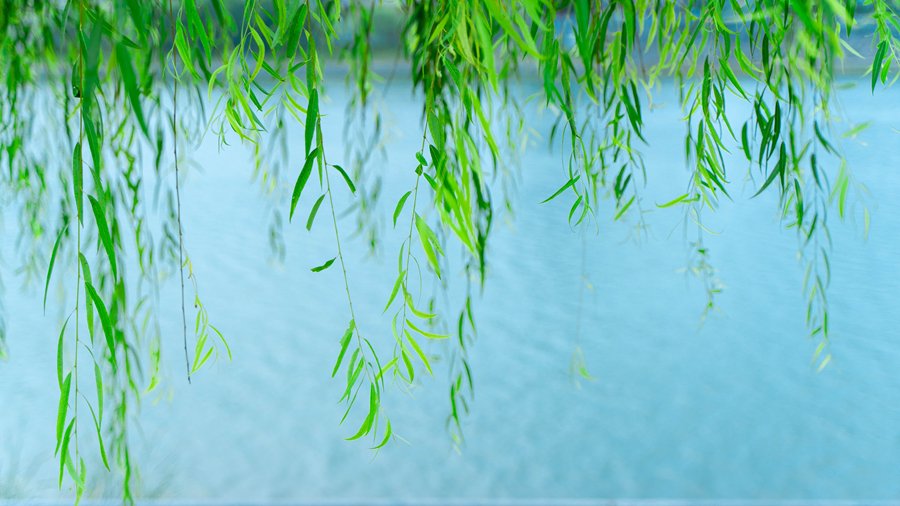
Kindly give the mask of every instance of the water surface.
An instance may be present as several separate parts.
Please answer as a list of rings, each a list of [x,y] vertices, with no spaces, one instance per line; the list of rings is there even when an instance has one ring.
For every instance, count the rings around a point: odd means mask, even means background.
[[[572,386],[566,373],[574,346],[583,238],[565,224],[571,197],[537,205],[565,181],[558,157],[541,142],[524,155],[515,219],[499,225],[490,246],[490,269],[483,295],[474,306],[480,333],[471,355],[476,391],[471,415],[463,420],[467,446],[457,454],[446,432],[448,379],[442,365],[415,390],[415,400],[395,390],[386,401],[396,431],[412,444],[386,447],[375,459],[367,444],[343,442],[355,427],[339,427],[342,383],[329,377],[348,316],[339,268],[315,274],[308,269],[334,256],[333,232],[323,213],[310,234],[299,223],[284,228],[287,252],[283,268],[269,264],[266,205],[250,178],[250,159],[240,146],[218,152],[214,141],[203,144],[196,156],[204,171],[194,171],[181,196],[187,243],[211,319],[229,338],[235,362],[197,374],[189,387],[182,377],[179,296],[174,282],[164,291],[164,347],[174,380],[174,401],[144,404],[135,446],[147,494],[171,497],[253,500],[302,498],[541,497],[900,499],[900,346],[896,306],[900,277],[900,180],[895,87],[872,98],[864,86],[842,93],[852,120],[875,122],[857,141],[843,143],[856,176],[869,185],[877,202],[868,241],[863,241],[861,226],[834,223],[830,298],[835,366],[817,374],[809,365],[816,343],[805,338],[805,304],[795,233],[780,226],[774,194],[750,200],[756,186],[744,183],[746,163],[735,156],[729,169],[731,201],[706,216],[706,227],[723,233],[706,239],[727,290],[716,299],[726,316],[713,318],[697,329],[704,298],[699,282],[676,272],[685,266],[687,251],[678,222],[680,210],[657,210],[647,215],[653,234],[639,244],[629,240],[629,228],[613,221],[611,202],[598,229],[586,235],[586,273],[595,290],[584,293],[579,339],[595,381]],[[6,295],[11,360],[0,365],[0,481],[12,472],[25,479],[29,496],[54,497],[57,313],[42,316],[38,290],[21,293],[10,287]],[[371,339],[390,346],[389,320],[380,315],[392,284],[401,233],[385,232],[383,255],[369,258],[363,241],[347,239],[354,226],[350,218],[341,223],[358,323]],[[669,104],[646,115],[648,185],[643,191],[646,209],[679,195],[687,183],[679,112],[671,97]],[[389,146],[383,205],[386,217],[414,179],[412,154],[420,143],[419,106],[404,83],[394,83],[387,100],[400,136]],[[324,124],[327,153],[339,164],[345,92],[334,82]],[[304,215],[315,197],[310,192],[298,206]],[[15,220],[6,215],[5,249]],[[15,279],[8,264],[4,279]]]

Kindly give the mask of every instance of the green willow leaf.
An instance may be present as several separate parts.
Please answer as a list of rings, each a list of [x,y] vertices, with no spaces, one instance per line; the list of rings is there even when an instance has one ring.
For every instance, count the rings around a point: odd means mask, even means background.
[[[854,22],[855,13],[857,5],[857,0],[847,0],[846,5],[846,16],[845,20],[846,30],[847,35],[849,38],[851,32],[852,26]]]
[[[398,363],[398,357],[395,356],[379,370],[375,377],[375,381],[379,381],[384,375],[387,372]]]
[[[614,221],[617,221],[628,209],[632,204],[634,201],[636,197],[632,196],[630,200],[617,212],[614,218]]]
[[[66,375],[60,394],[60,398],[57,416],[57,442],[55,454],[57,454],[63,441],[63,433],[67,417],[67,413],[71,381],[71,372]]]
[[[351,320],[349,324],[348,328],[345,332],[340,341],[341,346],[341,350],[339,354],[338,358],[333,370],[332,379],[336,374],[339,369],[349,344],[351,340],[352,334],[355,327],[355,321]]]
[[[227,341],[224,337],[222,333],[213,325],[208,325],[218,336],[222,343],[226,347],[226,351],[228,355],[228,362],[232,361],[232,354],[229,346]]]
[[[439,278],[441,277],[440,268],[435,251],[436,238],[434,238],[434,234],[425,222],[416,214],[415,219],[415,223],[422,247],[425,252],[430,264]]]
[[[112,273],[114,279],[118,278],[117,271],[116,257],[114,248],[107,223],[103,206],[92,196],[88,195],[98,229],[100,240],[107,254],[109,260]]]
[[[580,175],[579,175],[572,179],[571,179],[564,185],[552,195],[540,203],[542,204],[551,201],[577,182],[580,178]]]
[[[116,44],[116,54],[125,89],[131,103],[135,115],[143,133],[149,138],[147,126],[144,117],[140,100],[140,95],[138,89],[138,84],[131,61],[129,51],[122,43]]]
[[[96,432],[98,439],[98,443],[101,455],[101,458],[105,468],[110,472],[110,468],[109,466],[101,431],[102,417],[98,418],[92,406],[88,403],[87,403],[92,415],[95,426]],[[82,464],[82,470],[84,467]],[[102,399],[102,395],[100,398]],[[82,479],[83,482],[83,476]]]
[[[98,364],[94,361],[95,380],[97,392],[97,399],[98,404],[99,420],[102,421],[103,409],[103,386],[102,375]]]
[[[176,24],[176,33],[175,44],[178,54],[181,58],[183,67],[197,80],[202,80],[194,65],[190,47],[186,39],[182,22],[179,20]]]
[[[89,283],[85,282],[85,287],[88,294],[93,300],[99,315],[106,340],[107,346],[110,353],[110,361],[115,371],[117,367],[116,351],[113,327],[105,305],[93,286]]]
[[[83,225],[83,168],[81,143],[77,142],[73,154],[73,184],[77,215],[80,226]]]
[[[194,0],[185,0],[183,8],[187,15],[189,24],[189,33],[191,38],[195,39],[199,38],[204,51],[207,55],[207,60],[211,59],[211,46],[210,41],[199,15],[196,5],[194,4]]]
[[[655,205],[659,208],[666,208],[674,206],[679,204],[685,201],[689,196],[689,194],[684,194],[666,203],[662,204]]]
[[[579,195],[578,197],[571,207],[568,216],[567,221],[571,224],[572,217],[579,206],[582,203],[583,199],[583,195]]]
[[[428,360],[426,356],[419,345],[408,331],[404,329],[405,334],[408,341],[425,366],[429,372],[429,373],[433,378],[433,373]]]
[[[63,374],[63,362],[64,340],[63,340],[66,327],[68,322],[71,317],[71,313],[65,321],[60,332],[58,343],[57,356],[57,368],[58,382],[61,393],[64,389]]]
[[[872,93],[874,94],[875,87],[881,74],[881,70],[888,48],[888,40],[883,40],[878,44],[876,53],[873,60],[871,75],[872,75],[871,82]]]
[[[305,153],[309,155],[318,120],[318,91],[315,89],[311,89],[306,118],[305,123]]]
[[[783,157],[776,165],[776,166],[770,173],[763,185],[751,198],[754,198],[759,195],[780,175],[784,173],[785,165]],[[784,152],[784,148],[782,144],[782,153]]]
[[[94,317],[93,303],[92,299],[86,295],[85,300],[85,307],[88,329],[92,345],[93,343],[94,327],[93,315]],[[93,284],[90,267],[88,262],[82,253],[79,253],[79,259],[81,266],[83,279],[87,282]]]
[[[345,398],[349,399],[350,397],[351,390],[356,383],[363,369],[364,361],[356,362],[361,348],[356,348],[352,354],[350,363],[347,369],[347,385],[344,393],[338,403],[342,402]],[[352,405],[356,396],[355,394],[350,403]]]
[[[339,171],[352,193],[356,193],[356,188],[348,174],[344,170],[341,166],[335,165],[331,166]]]
[[[401,271],[398,276],[393,287],[391,294],[382,314],[386,313],[386,312],[396,297],[400,288],[404,281],[405,277],[406,271]]]
[[[43,301],[43,307],[44,313],[46,310],[46,302],[49,284],[58,250],[62,237],[68,226],[68,222],[61,230],[55,242],[52,251],[49,264],[45,283],[45,287]]]
[[[302,32],[302,28],[306,20],[307,14],[307,5],[302,2],[292,18],[285,45],[286,53],[289,58],[293,57],[297,49],[300,38]]]
[[[202,355],[198,354],[195,354],[195,361],[191,369],[192,374],[199,370],[209,359],[211,357],[214,350],[213,347],[209,347],[202,359],[198,358]]]
[[[845,138],[854,136],[860,133],[865,130],[872,125],[872,121],[868,121],[858,125],[847,131],[841,134],[841,137]]]
[[[314,221],[316,214],[326,195],[324,194],[319,197],[312,208],[307,221],[306,228],[309,232],[310,231]]]
[[[374,382],[370,386],[370,407],[369,412],[356,434],[350,437],[344,439],[349,441],[358,439],[368,434],[371,428],[379,406],[378,396]]]
[[[307,155],[305,163],[299,175],[294,187],[291,202],[289,221],[291,220],[302,192],[311,174],[314,162],[318,153],[318,148],[316,148]]]
[[[60,459],[59,480],[59,488],[61,489],[64,471],[65,466],[69,457],[68,447],[72,430],[75,423],[75,419],[74,416],[68,425],[62,438]]]
[[[331,266],[337,258],[338,257],[336,257],[327,261],[323,264],[319,266],[315,267],[310,270],[313,272],[319,272],[323,271]]]
[[[409,378],[409,383],[413,382],[415,378],[414,368],[406,352],[401,350],[401,356],[406,367]]]
[[[408,191],[402,196],[398,202],[393,215],[393,224],[396,228],[396,223],[399,216],[402,210],[407,199],[411,195],[412,191]]]
[[[407,319],[406,322],[409,327],[418,333],[425,337],[432,339],[443,339],[448,338],[453,336],[451,335],[437,334],[429,332],[424,331],[416,327],[411,321]]]
[[[456,85],[459,90],[464,89],[463,80],[459,71],[453,62],[444,55],[443,60],[444,66],[450,74],[453,81]]]
[[[127,5],[129,14],[142,40],[146,40],[147,34],[143,18],[144,9],[142,9],[139,0],[126,0],[126,5]]]
[[[413,301],[409,293],[404,289],[404,295],[407,305],[413,313],[418,317],[424,319],[431,319],[436,317],[437,315],[424,312],[416,309],[413,304]]]
[[[742,148],[748,161],[752,160],[752,159],[748,137],[748,124],[745,122],[742,129]]]

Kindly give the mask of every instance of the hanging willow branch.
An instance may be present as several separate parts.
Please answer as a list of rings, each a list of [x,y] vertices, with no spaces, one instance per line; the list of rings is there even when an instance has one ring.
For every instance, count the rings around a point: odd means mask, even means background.
[[[495,213],[513,213],[514,173],[537,109],[555,117],[548,143],[558,151],[565,176],[547,200],[568,200],[567,224],[585,231],[605,219],[627,222],[636,238],[646,237],[645,211],[680,207],[690,252],[687,269],[700,279],[708,300],[701,316],[706,318],[723,286],[704,241],[703,215],[739,197],[726,190],[740,168],[726,162],[726,152],[743,153],[757,194],[776,193],[783,222],[796,232],[805,269],[806,323],[817,345],[812,361],[819,371],[829,363],[829,212],[842,219],[861,203],[868,228],[867,191],[854,178],[838,141],[863,131],[866,122],[842,132],[837,125],[846,119],[835,98],[835,70],[846,61],[863,63],[870,73],[872,92],[897,76],[897,3],[892,1],[788,0],[562,0],[410,0],[394,3],[365,0],[246,0],[243,4],[221,0],[81,0],[66,2],[10,0],[0,3],[0,152],[0,180],[19,216],[24,246],[19,251],[26,275],[45,279],[45,304],[53,271],[73,267],[85,291],[83,308],[75,295],[75,341],[66,341],[64,323],[58,344],[60,485],[66,468],[80,500],[86,474],[73,413],[81,402],[91,410],[102,457],[110,449],[128,502],[139,483],[129,455],[129,421],[146,392],[166,390],[158,316],[175,309],[159,298],[159,287],[176,268],[181,275],[185,350],[189,378],[211,360],[232,357],[223,336],[209,322],[182,235],[178,139],[187,150],[211,131],[224,147],[228,136],[254,149],[254,170],[274,208],[271,241],[277,253],[284,249],[281,234],[303,233],[294,222],[282,232],[281,211],[291,218],[305,207],[317,180],[320,193],[305,216],[309,231],[326,196],[335,234],[335,257],[310,270],[320,273],[336,262],[341,267],[350,325],[336,343],[333,376],[346,372],[344,420],[355,420],[348,440],[372,436],[374,450],[394,439],[384,394],[395,387],[406,392],[432,370],[434,340],[447,358],[449,386],[448,429],[458,448],[464,444],[462,420],[475,394],[469,357],[476,333],[472,289],[488,283],[489,247]],[[368,159],[381,145],[386,131],[373,66],[372,34],[382,9],[400,16],[399,52],[408,61],[412,87],[421,102],[421,149],[391,165],[404,176],[408,189],[392,207],[391,224],[410,228],[399,250],[396,282],[385,288],[385,313],[394,306],[389,328],[360,329],[354,314],[338,213],[332,176],[345,181],[359,232],[377,249],[380,177]],[[640,193],[648,177],[641,151],[655,139],[645,137],[644,120],[655,93],[670,86],[677,90],[685,126],[686,185],[662,205],[647,203]],[[325,95],[323,67],[347,61],[354,140],[347,144],[347,170],[325,158],[319,104]],[[184,268],[195,289],[195,359],[189,360],[183,292]],[[78,374],[80,346],[92,357],[98,399],[89,402]],[[286,131],[292,117],[304,130],[303,158],[289,163]],[[465,274],[465,299],[450,299],[451,271]],[[66,134],[62,141],[33,134],[39,120]],[[587,379],[586,361],[576,340],[571,368]],[[527,100],[517,83],[536,74],[538,90]],[[167,139],[173,141],[174,195],[167,176]],[[353,411],[360,390],[370,394],[365,414]],[[750,107],[746,119],[725,111],[742,102]],[[80,321],[86,322],[90,340],[80,338]],[[463,251],[461,259],[447,257],[451,247]],[[429,281],[436,289],[429,298],[423,291]],[[75,349],[73,364],[66,361],[66,349]],[[92,212],[83,220],[84,196]],[[868,44],[872,58],[858,56]],[[104,418],[103,403],[114,407]],[[0,331],[0,357],[6,348]]]

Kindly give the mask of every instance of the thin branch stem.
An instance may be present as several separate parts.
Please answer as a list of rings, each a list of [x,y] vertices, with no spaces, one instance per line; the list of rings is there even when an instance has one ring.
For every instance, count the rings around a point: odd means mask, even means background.
[[[74,357],[75,389],[74,410],[74,421],[75,453],[77,458],[78,452],[78,432],[77,413],[79,388],[78,387],[78,351],[80,340],[79,334],[80,322],[79,317],[80,295],[80,282],[82,277],[80,260],[81,252],[80,248],[81,244],[81,224],[80,221],[77,227],[76,261],[76,304],[75,308],[76,324],[76,339]],[[82,56],[82,52],[79,47],[79,71],[80,75],[79,94],[81,95],[79,131],[79,143],[83,142],[84,118],[84,62]],[[82,0],[79,10],[79,31],[83,31],[83,20],[84,4]],[[79,463],[79,459],[75,458],[76,473]],[[67,455],[61,455],[61,459],[65,459]],[[81,158],[77,163],[82,163]],[[98,187],[97,191],[99,195],[100,190]],[[76,218],[83,218],[80,215]],[[99,167],[94,168],[99,171]],[[78,191],[77,187],[74,191]]]
[[[169,11],[171,23],[171,28],[173,36],[173,71],[174,83],[172,120],[173,142],[175,177],[176,200],[177,210],[177,220],[179,243],[179,268],[181,288],[181,309],[183,321],[183,339],[188,383],[191,384],[191,368],[187,343],[187,325],[186,321],[184,279],[183,271],[184,267],[184,257],[183,237],[181,217],[177,140],[177,106],[178,84],[179,79],[177,71],[177,50],[174,46],[174,40],[176,36],[176,29],[172,6],[172,0],[169,0]]]

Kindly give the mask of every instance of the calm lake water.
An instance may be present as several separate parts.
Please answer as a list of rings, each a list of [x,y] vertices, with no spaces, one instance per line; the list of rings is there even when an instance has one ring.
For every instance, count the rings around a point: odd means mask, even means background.
[[[348,316],[339,268],[313,275],[308,269],[334,256],[333,234],[323,213],[310,234],[299,223],[285,227],[287,253],[283,268],[269,264],[266,203],[259,196],[246,149],[236,146],[219,153],[211,140],[195,156],[205,172],[194,171],[182,194],[186,239],[211,319],[229,338],[235,361],[196,375],[190,387],[182,378],[179,298],[175,282],[162,295],[165,356],[174,376],[174,401],[144,404],[134,446],[148,496],[249,500],[304,498],[541,497],[900,499],[900,257],[900,152],[899,87],[872,95],[864,84],[841,95],[852,120],[875,122],[857,139],[843,142],[855,175],[870,187],[877,204],[867,242],[860,226],[833,220],[832,284],[829,292],[836,366],[817,374],[809,365],[816,343],[806,338],[804,301],[796,235],[780,226],[774,194],[750,200],[756,186],[743,183],[746,165],[742,158],[732,158],[729,192],[735,199],[705,217],[707,227],[722,234],[705,239],[727,288],[717,300],[724,313],[697,329],[705,296],[698,281],[676,272],[686,264],[687,249],[680,228],[670,235],[682,215],[679,209],[648,213],[653,235],[639,244],[628,240],[628,228],[612,221],[612,204],[607,202],[598,230],[586,235],[586,271],[595,290],[584,295],[580,341],[595,381],[572,386],[566,374],[573,349],[581,267],[582,238],[565,224],[571,196],[537,205],[565,181],[558,157],[541,142],[524,155],[515,220],[498,226],[490,250],[491,269],[483,295],[474,306],[481,332],[471,354],[476,392],[471,415],[465,419],[466,448],[457,454],[445,430],[448,381],[442,366],[415,391],[415,401],[395,390],[386,401],[395,430],[412,444],[386,447],[374,460],[368,445],[342,441],[355,427],[340,427],[342,382],[329,377]],[[39,289],[19,292],[7,252],[5,304],[11,360],[0,364],[0,489],[18,481],[32,497],[56,497],[54,447],[57,402],[55,355],[60,320],[55,309],[42,316]],[[347,239],[354,223],[350,217],[342,223],[358,322],[375,341],[389,347],[390,321],[380,315],[392,284],[401,234],[386,230],[383,255],[367,259],[364,241]],[[687,183],[679,109],[668,96],[669,104],[645,115],[651,146],[644,151],[650,181],[643,193],[646,207],[673,199]],[[386,222],[399,196],[412,184],[412,155],[421,141],[418,103],[405,83],[395,82],[386,100],[400,135],[388,148],[383,207]],[[345,91],[335,81],[323,124],[330,161],[340,163]],[[15,218],[6,215],[3,250],[12,251]],[[299,206],[303,218],[315,197],[309,192]],[[291,183],[300,165],[291,164]],[[303,144],[300,131],[290,141]]]

